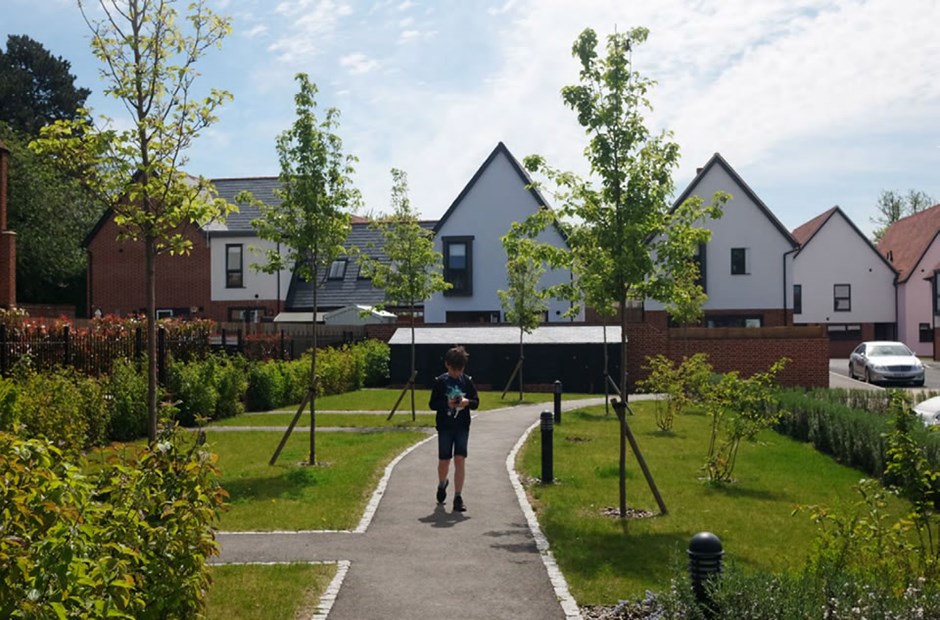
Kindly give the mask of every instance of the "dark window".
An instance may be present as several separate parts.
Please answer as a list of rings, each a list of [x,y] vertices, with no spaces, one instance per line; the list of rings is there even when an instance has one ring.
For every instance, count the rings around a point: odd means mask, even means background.
[[[748,274],[747,255],[747,248],[731,248],[731,275],[744,275]]]
[[[710,328],[743,327],[762,327],[762,316],[758,315],[713,315],[705,317],[705,325]]]
[[[232,322],[247,322],[256,323],[260,321],[264,313],[263,309],[259,308],[239,308],[233,307],[228,309],[228,319]]]
[[[796,283],[793,287],[793,308],[794,314],[802,314],[802,286]]]
[[[443,241],[444,267],[444,279],[453,286],[444,292],[445,295],[454,296],[472,296],[472,245],[473,237],[444,237]]]
[[[839,312],[846,312],[851,311],[851,285],[847,284],[834,284],[834,311]]]
[[[500,323],[500,311],[447,311],[445,319],[445,323]]]
[[[827,328],[829,339],[835,341],[847,341],[856,342],[862,338],[861,324],[829,324]]]
[[[929,323],[919,323],[919,342],[933,342],[933,329]]]
[[[175,315],[173,309],[157,309],[155,315],[157,319],[171,318]]]
[[[228,244],[226,247],[226,288],[239,288],[243,287],[243,246],[240,244]]]
[[[706,244],[703,243],[698,245],[697,250],[693,258],[698,268],[699,275],[695,283],[699,285],[702,288],[703,292],[707,292],[706,283]]]
[[[346,259],[337,259],[331,263],[328,275],[328,280],[342,280],[345,276],[347,263]]]

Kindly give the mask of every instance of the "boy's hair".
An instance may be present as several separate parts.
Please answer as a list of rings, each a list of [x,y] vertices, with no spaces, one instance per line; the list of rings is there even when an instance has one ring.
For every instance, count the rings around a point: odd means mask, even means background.
[[[457,370],[465,369],[469,356],[463,346],[454,346],[445,353],[444,360],[445,364]]]

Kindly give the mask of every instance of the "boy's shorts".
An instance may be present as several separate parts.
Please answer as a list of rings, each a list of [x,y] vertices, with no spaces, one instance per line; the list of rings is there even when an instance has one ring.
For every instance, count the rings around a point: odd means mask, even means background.
[[[454,455],[467,457],[468,453],[468,448],[469,428],[465,427],[459,427],[455,428],[443,429],[438,431],[439,460],[450,460]]]

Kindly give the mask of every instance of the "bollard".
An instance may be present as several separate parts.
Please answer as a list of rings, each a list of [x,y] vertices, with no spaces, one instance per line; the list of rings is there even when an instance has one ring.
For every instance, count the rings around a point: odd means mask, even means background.
[[[553,385],[554,399],[554,423],[560,425],[561,423],[561,407],[562,387],[562,383],[560,380],[556,380]]]
[[[712,607],[710,597],[707,590],[708,581],[719,576],[722,570],[723,547],[719,537],[709,532],[700,532],[691,539],[688,547],[689,571],[695,596],[700,605],[704,606],[703,610],[709,618],[714,615],[715,611]]]
[[[542,445],[541,460],[542,471],[541,480],[543,484],[551,484],[553,481],[553,415],[551,411],[544,411],[540,414],[541,430],[541,441]]]

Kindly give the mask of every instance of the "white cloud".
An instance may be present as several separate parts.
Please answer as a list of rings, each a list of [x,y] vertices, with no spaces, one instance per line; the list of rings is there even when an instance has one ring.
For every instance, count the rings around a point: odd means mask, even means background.
[[[350,73],[355,75],[367,73],[379,67],[379,63],[376,59],[370,58],[360,52],[349,54],[340,58],[339,63],[342,67],[349,69]]]
[[[243,33],[242,32],[242,36],[251,39],[266,34],[268,31],[268,27],[263,24],[257,24],[252,27]]]
[[[406,0],[402,2],[396,7],[398,11],[406,11],[410,9],[415,6],[415,3],[410,0]]]

